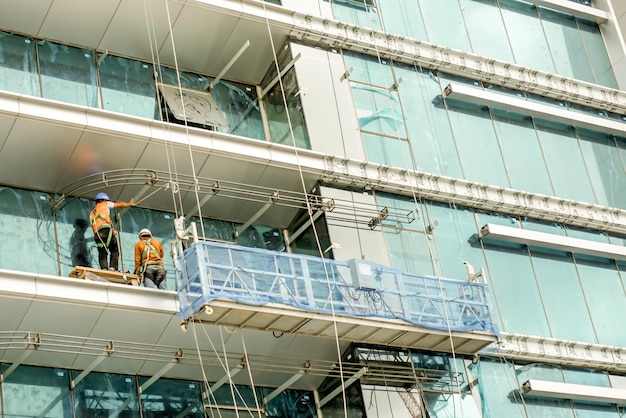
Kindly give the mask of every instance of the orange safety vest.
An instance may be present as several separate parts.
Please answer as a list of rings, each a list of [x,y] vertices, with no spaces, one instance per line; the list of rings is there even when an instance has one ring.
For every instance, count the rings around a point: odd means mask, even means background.
[[[149,240],[144,241],[144,246],[141,257],[141,265],[152,264],[162,264],[162,259],[160,253],[156,247],[151,241],[151,239],[147,239]]]
[[[102,201],[97,203],[94,209],[89,214],[91,225],[94,232],[106,227],[113,229],[113,223],[110,214],[110,212],[107,201]]]

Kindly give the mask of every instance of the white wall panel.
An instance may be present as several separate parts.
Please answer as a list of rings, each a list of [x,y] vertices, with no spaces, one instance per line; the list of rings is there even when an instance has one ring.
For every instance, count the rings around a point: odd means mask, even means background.
[[[371,207],[376,203],[373,196],[366,194],[330,188],[321,187],[321,195],[325,197],[341,200],[343,206],[352,201],[355,209],[355,214],[348,214],[345,210],[340,213],[334,212],[327,214],[329,235],[332,243],[338,244],[342,247],[332,251],[337,260],[363,259],[389,266],[391,265],[383,234],[379,227],[372,230],[365,225],[360,225],[358,229],[354,227],[355,217],[359,215],[360,208],[366,205]]]
[[[366,160],[352,98],[348,79],[340,80],[345,71],[343,59],[340,55],[319,49],[303,46],[298,44],[292,44],[293,55],[301,54],[301,58],[295,64],[299,87],[302,93],[302,103],[313,150],[338,156],[346,156],[353,159]]]

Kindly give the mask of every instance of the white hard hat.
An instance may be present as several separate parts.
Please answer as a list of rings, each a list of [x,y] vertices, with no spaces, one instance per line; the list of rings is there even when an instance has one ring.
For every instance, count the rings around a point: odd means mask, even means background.
[[[143,237],[144,236],[152,237],[151,231],[149,229],[145,228],[141,230],[140,230],[139,234],[139,238]]]

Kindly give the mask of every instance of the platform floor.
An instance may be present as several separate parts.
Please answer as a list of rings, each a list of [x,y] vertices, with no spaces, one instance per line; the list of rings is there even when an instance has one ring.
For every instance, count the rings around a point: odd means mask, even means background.
[[[86,267],[80,266],[75,266],[69,274],[70,277],[81,279],[92,280],[106,281],[119,284],[123,284],[135,286],[139,286],[141,282],[141,276],[129,273],[118,272]]]

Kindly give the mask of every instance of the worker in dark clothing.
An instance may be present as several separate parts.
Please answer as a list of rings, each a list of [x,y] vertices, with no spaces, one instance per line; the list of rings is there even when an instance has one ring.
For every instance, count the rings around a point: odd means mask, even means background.
[[[135,245],[135,268],[134,273],[138,275],[143,275],[144,286],[152,288],[167,289],[166,276],[167,272],[164,267],[163,262],[164,251],[161,242],[153,237],[149,229],[144,228],[139,233],[139,240]]]
[[[87,246],[87,240],[84,235],[88,227],[88,223],[85,219],[77,218],[73,223],[75,230],[72,234],[70,240],[71,254],[72,266],[78,266],[91,267],[90,255]]]
[[[118,271],[119,255],[119,249],[116,234],[110,214],[110,210],[114,208],[123,208],[133,206],[133,198],[127,202],[113,202],[106,193],[100,192],[94,198],[96,205],[89,215],[92,229],[98,250],[100,268],[104,270]]]

